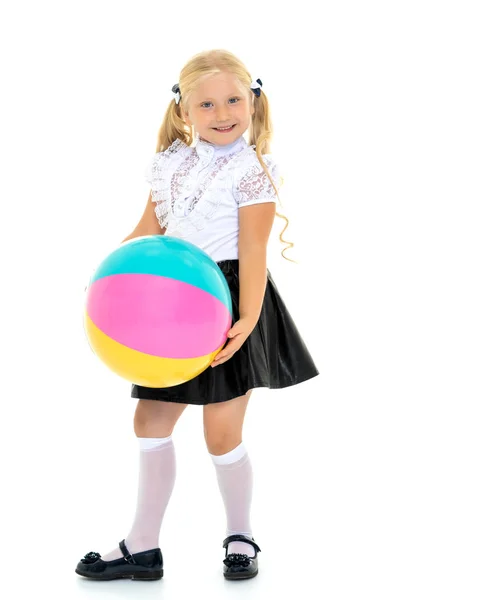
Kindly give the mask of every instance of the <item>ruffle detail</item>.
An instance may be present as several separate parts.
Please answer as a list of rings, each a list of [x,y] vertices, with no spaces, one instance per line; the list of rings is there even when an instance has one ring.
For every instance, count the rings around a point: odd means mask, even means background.
[[[202,230],[213,217],[226,195],[233,196],[239,206],[276,200],[276,193],[255,153],[255,146],[247,146],[229,154],[215,155],[213,147],[202,146],[199,151],[176,139],[173,144],[163,152],[156,153],[146,169],[145,177],[151,188],[152,200],[155,204],[155,213],[161,227],[168,230],[168,234],[183,238]],[[263,159],[278,189],[281,178],[278,166],[271,155],[263,155]]]
[[[191,196],[182,200],[181,195],[176,199],[172,199],[168,221],[168,231],[178,236],[185,236],[203,229],[215,214],[223,198],[223,193],[232,193],[226,183],[231,176],[230,171],[241,157],[242,151],[232,155],[227,155],[216,158],[206,174],[199,183]],[[190,181],[196,180],[194,167],[190,172]],[[212,185],[216,186],[213,193],[206,193]]]
[[[154,156],[146,171],[146,179],[150,184],[152,192],[152,201],[156,203],[155,213],[161,227],[168,229],[168,233],[180,237],[185,237],[192,233],[203,229],[216,212],[226,192],[231,194],[231,171],[249,150],[249,146],[233,153],[215,157],[213,147],[211,152],[198,152],[177,139],[167,150]],[[205,193],[214,185],[214,193]],[[178,153],[178,159],[174,156]]]
[[[155,154],[148,165],[145,174],[146,181],[150,184],[152,196],[152,201],[156,203],[155,209],[155,213],[161,227],[164,228],[168,226],[168,221],[170,190],[171,172],[172,168],[177,164],[177,155],[182,156],[185,150],[190,148],[185,143],[177,138],[166,150]]]

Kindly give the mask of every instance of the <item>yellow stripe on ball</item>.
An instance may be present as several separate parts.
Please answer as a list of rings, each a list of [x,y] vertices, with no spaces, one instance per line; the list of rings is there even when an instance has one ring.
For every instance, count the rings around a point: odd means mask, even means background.
[[[207,355],[193,358],[167,358],[154,356],[131,349],[115,341],[98,329],[86,312],[84,322],[86,334],[92,349],[95,353],[109,368],[120,376],[138,385],[149,387],[167,387],[179,384],[179,380],[187,381],[203,372],[212,362],[214,358],[221,348]]]

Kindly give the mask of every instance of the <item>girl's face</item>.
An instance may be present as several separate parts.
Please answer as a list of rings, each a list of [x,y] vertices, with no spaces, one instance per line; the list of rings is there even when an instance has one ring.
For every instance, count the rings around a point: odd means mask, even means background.
[[[187,111],[183,111],[183,118],[189,126],[193,126],[202,139],[217,145],[225,145],[230,144],[237,140],[249,127],[254,110],[253,103],[253,92],[247,94],[234,75],[224,72],[205,77],[191,95],[188,102]],[[227,128],[224,132],[219,129]]]

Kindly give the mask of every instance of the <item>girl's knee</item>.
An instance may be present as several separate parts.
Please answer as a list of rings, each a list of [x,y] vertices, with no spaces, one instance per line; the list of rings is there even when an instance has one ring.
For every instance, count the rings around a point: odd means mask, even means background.
[[[218,448],[222,449],[236,443],[240,443],[246,410],[251,391],[243,396],[223,403],[207,405],[204,407],[203,416],[204,437],[209,448]]]
[[[139,400],[135,411],[134,420],[134,426],[135,434],[139,437],[167,437],[171,435],[178,420],[187,405],[183,404],[151,400]]]
[[[209,430],[205,429],[204,432],[205,440],[208,450],[208,452],[214,455],[219,455],[224,454],[237,447],[242,441],[242,437],[241,432],[224,429],[226,430],[211,429]]]

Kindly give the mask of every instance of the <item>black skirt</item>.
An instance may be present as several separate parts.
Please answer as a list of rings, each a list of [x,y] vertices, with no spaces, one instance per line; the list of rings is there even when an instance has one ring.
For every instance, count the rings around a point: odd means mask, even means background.
[[[253,388],[264,387],[275,389],[292,386],[314,377],[319,374],[311,356],[268,271],[266,289],[260,317],[254,329],[237,352],[227,361],[213,368],[209,367],[193,379],[179,385],[165,388],[153,388],[132,384],[131,398],[166,401],[198,405],[203,405],[225,401],[244,395]],[[233,325],[239,318],[239,260],[223,260],[217,263],[225,277],[231,293],[233,312]]]

